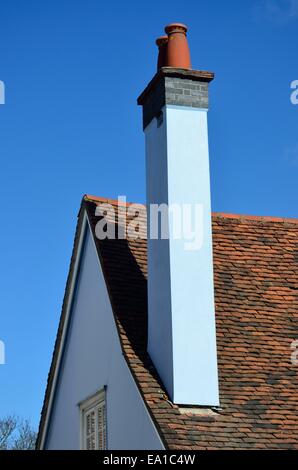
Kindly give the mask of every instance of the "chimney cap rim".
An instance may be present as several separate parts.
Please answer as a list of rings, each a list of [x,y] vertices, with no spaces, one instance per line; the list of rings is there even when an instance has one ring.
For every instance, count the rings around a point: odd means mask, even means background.
[[[158,37],[155,42],[157,46],[163,45],[167,43],[168,41],[168,37],[167,35],[163,35],[163,36]]]
[[[171,23],[165,26],[165,31],[168,35],[169,34],[176,32],[184,32],[186,35],[188,28],[185,24],[176,22],[175,23]]]

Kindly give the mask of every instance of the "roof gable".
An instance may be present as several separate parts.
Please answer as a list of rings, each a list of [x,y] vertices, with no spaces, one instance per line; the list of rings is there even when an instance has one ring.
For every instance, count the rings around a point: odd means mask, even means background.
[[[124,355],[154,421],[167,447],[172,449],[269,448],[298,448],[297,385],[297,368],[291,362],[291,342],[297,338],[298,324],[298,220],[218,214],[213,214],[213,246],[216,318],[221,408],[216,410],[204,409],[181,409],[169,401],[165,390],[146,351],[147,339],[147,275],[146,240],[98,240],[95,236],[95,226],[98,220],[95,214],[96,205],[105,202],[112,204],[117,213],[117,201],[86,196],[83,201],[81,213],[86,210],[101,261],[119,333]]]

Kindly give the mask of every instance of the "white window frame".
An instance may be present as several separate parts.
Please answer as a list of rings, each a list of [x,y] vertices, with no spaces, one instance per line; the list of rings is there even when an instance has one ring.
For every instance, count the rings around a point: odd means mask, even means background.
[[[87,450],[87,434],[86,417],[90,412],[94,411],[95,415],[95,420],[94,424],[95,428],[94,432],[95,434],[95,450],[103,450],[107,449],[107,428],[106,421],[107,423],[106,414],[106,392],[104,388],[94,394],[83,401],[79,403],[80,417],[80,446],[81,450]],[[103,442],[99,442],[100,428],[102,428],[103,438]],[[102,419],[101,423],[99,422],[98,413],[100,409],[102,413],[101,418]]]

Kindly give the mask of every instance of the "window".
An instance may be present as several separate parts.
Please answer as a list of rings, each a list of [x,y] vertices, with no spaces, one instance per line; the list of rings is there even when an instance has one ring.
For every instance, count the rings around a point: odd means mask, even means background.
[[[81,448],[85,450],[102,450],[106,449],[106,417],[105,394],[105,390],[102,390],[80,404],[81,422]]]

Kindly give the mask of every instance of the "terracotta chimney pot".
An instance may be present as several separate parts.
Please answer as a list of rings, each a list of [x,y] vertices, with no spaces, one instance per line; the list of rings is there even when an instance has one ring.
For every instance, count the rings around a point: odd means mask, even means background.
[[[168,40],[168,36],[162,36],[156,39],[156,46],[157,44],[159,50],[158,57],[157,66],[157,70],[158,70],[162,67],[166,66],[167,54],[167,48]]]
[[[191,64],[190,53],[186,36],[187,26],[181,23],[171,23],[165,27],[165,31],[168,36],[167,52],[166,57],[166,66],[187,69],[191,69]]]

